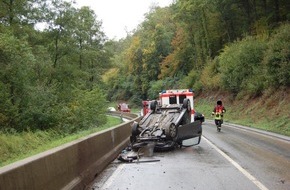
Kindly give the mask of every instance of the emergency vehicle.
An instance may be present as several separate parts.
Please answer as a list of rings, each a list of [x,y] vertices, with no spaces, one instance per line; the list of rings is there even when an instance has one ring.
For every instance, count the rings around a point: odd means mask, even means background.
[[[194,121],[194,116],[195,112],[194,107],[194,94],[193,90],[189,89],[178,89],[174,90],[164,90],[159,94],[159,98],[162,106],[164,107],[176,104],[183,104],[184,99],[188,99],[189,101],[189,105],[184,105],[187,106],[188,106],[188,109],[190,109],[191,119],[191,121]],[[190,106],[190,108],[189,107]]]

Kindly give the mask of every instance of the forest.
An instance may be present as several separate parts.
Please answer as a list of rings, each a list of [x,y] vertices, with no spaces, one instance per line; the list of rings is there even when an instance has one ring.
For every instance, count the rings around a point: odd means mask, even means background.
[[[199,95],[215,91],[228,93],[233,99],[255,98],[278,91],[289,93],[290,81],[290,4],[288,0],[176,0],[169,7],[161,8],[153,5],[145,16],[145,20],[133,31],[128,32],[127,37],[119,40],[108,39],[102,30],[102,23],[95,12],[88,7],[75,8],[74,3],[61,0],[0,0],[0,131],[10,133],[51,129],[68,133],[103,125],[107,122],[105,116],[108,102],[127,101],[136,106],[140,105],[142,99],[156,99],[161,89],[176,88],[191,88]]]

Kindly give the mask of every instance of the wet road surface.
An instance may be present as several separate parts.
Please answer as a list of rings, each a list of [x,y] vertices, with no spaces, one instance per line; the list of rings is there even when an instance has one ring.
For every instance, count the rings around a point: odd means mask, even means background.
[[[224,125],[221,132],[217,132],[215,126],[210,122],[206,122],[203,126],[203,137],[200,144],[196,146],[178,149],[168,152],[155,152],[153,157],[142,157],[139,163],[124,163],[117,160],[111,163],[106,170],[98,176],[92,186],[87,189],[114,190],[146,190],[151,189],[166,190],[170,189],[175,190],[191,190],[195,189],[218,190],[222,189],[227,190],[265,190],[269,189],[286,190],[290,190],[290,138],[286,137],[280,138],[273,136],[265,135],[258,132],[248,130]],[[141,162],[146,160],[154,162]]]

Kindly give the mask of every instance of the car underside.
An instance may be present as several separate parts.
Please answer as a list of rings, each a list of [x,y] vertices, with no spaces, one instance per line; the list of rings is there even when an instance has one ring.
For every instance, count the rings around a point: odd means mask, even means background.
[[[139,123],[135,122],[132,126],[132,133],[130,138],[131,142],[132,149],[136,150],[149,144],[154,146],[154,151],[170,150],[178,146],[182,146],[184,140],[194,138],[198,138],[197,144],[199,144],[202,132],[202,118],[191,123],[191,109],[190,104],[188,99],[184,99],[183,104],[175,104],[164,106],[159,106],[156,101],[152,101],[150,107],[151,111],[146,114]]]

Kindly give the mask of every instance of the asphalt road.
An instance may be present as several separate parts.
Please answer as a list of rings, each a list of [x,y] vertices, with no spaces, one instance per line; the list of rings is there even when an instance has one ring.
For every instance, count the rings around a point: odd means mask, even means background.
[[[107,169],[98,176],[92,186],[87,189],[114,190],[171,190],[192,190],[196,189],[205,190],[268,190],[290,190],[290,138],[288,137],[267,133],[257,130],[249,130],[248,128],[231,126],[224,124],[221,132],[217,132],[215,126],[210,122],[203,123],[203,137],[200,144],[196,146],[178,149],[168,152],[154,153],[152,157],[145,157],[140,158],[141,163],[124,163],[117,160],[111,163]],[[151,162],[141,162],[143,161],[153,161]]]

